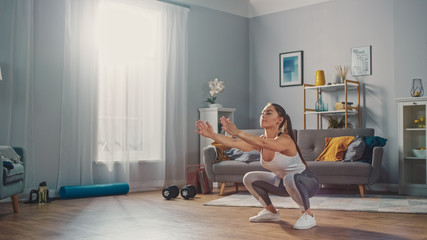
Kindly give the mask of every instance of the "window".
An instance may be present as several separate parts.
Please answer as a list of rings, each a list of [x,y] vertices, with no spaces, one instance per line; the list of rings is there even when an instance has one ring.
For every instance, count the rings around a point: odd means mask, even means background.
[[[100,4],[95,27],[95,37],[98,48],[98,126],[97,130],[98,142],[97,160],[109,162],[114,161],[121,161],[160,160],[162,155],[162,148],[163,104],[163,92],[164,86],[162,74],[161,34],[159,30],[161,22],[160,13],[154,10],[130,6],[120,3],[105,1]]]

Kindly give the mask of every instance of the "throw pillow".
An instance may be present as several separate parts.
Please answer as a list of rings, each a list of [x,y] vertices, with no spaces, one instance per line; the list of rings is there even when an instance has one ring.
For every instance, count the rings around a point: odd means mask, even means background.
[[[363,155],[365,150],[365,146],[366,146],[362,137],[358,136],[356,136],[353,141],[352,141],[348,147],[343,160],[345,162],[349,162],[356,161],[362,158]]]
[[[232,160],[247,162],[255,161],[259,161],[260,159],[260,155],[259,151],[255,150],[248,152],[241,151],[240,149],[235,148],[231,148],[229,149],[224,151],[224,154]]]
[[[214,142],[211,143],[211,145],[215,146],[217,154],[218,159],[217,160],[216,162],[224,160],[230,160],[230,158],[225,155],[224,152],[226,150],[231,148],[229,147],[227,147],[221,144],[214,141]]]
[[[387,139],[377,136],[368,136],[364,137],[364,140],[366,147],[365,151],[360,161],[360,162],[371,163],[372,163],[373,148],[377,146],[378,146],[382,147],[386,145]]]
[[[340,161],[344,159],[344,156],[348,146],[354,139],[354,136],[340,136],[342,137],[326,138],[325,139],[325,147],[323,151],[316,160],[317,161]]]
[[[7,161],[3,161],[3,167],[7,168],[9,170],[14,169],[14,167],[12,163],[12,162]]]

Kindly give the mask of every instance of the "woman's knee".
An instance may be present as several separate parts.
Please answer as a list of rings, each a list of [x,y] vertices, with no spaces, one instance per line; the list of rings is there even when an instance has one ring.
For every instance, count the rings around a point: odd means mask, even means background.
[[[243,178],[243,182],[245,186],[251,185],[254,180],[254,172],[249,172],[245,174]]]
[[[276,177],[275,176],[274,174],[270,172],[254,171],[253,172],[249,172],[245,174],[243,178],[243,182],[245,186],[251,185],[254,181],[264,181],[269,182]]]

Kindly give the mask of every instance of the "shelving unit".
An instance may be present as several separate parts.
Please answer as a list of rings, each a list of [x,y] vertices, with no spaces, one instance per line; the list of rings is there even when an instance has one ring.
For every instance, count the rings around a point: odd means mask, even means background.
[[[357,115],[358,121],[358,127],[359,129],[361,124],[360,103],[360,84],[358,81],[350,80],[345,80],[345,82],[341,84],[327,85],[320,86],[316,86],[312,84],[304,84],[303,90],[304,100],[304,129],[306,129],[306,119],[308,115],[312,115],[316,116],[317,122],[317,129],[321,129],[322,117],[329,115],[345,115],[345,128],[348,128],[348,119],[349,115]],[[309,91],[316,90],[316,99],[319,100],[319,93],[324,93],[333,94],[339,92],[344,92],[345,104],[345,109],[341,110],[318,111],[314,108],[308,108],[306,99],[307,97],[307,90]],[[357,105],[353,106],[348,106],[348,93],[352,90],[357,90]]]
[[[414,120],[418,119],[421,116],[426,116],[427,102],[427,98],[423,97],[411,98],[400,98],[396,99],[398,106],[398,122],[399,154],[399,194],[408,195],[427,196],[427,161],[425,157],[416,157],[412,151],[414,148],[426,147],[427,139],[427,131],[425,127],[418,127]]]
[[[200,120],[205,121],[203,122],[208,121],[212,126],[215,133],[219,133],[224,134],[224,133],[221,128],[220,117],[224,116],[231,119],[231,121],[234,121],[234,113],[236,109],[234,108],[199,108],[200,116]],[[201,163],[203,152],[203,148],[211,144],[213,140],[200,136],[200,161]]]

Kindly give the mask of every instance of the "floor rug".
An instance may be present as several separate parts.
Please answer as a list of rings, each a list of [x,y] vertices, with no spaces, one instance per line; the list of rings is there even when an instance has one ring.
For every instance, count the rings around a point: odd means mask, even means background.
[[[375,212],[409,213],[418,213],[427,214],[427,198],[392,195],[372,195],[366,194],[364,198],[361,198],[360,195],[330,194],[323,195],[316,195],[310,199],[311,209],[330,210],[354,211]],[[253,207],[262,207],[249,193],[238,193],[208,202],[203,205],[208,206]],[[289,197],[270,196],[274,206],[280,208],[298,208],[297,204]]]

